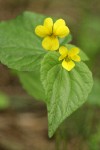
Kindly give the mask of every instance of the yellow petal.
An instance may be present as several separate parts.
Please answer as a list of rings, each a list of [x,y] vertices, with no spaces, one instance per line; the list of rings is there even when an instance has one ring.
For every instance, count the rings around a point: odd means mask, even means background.
[[[46,27],[45,27],[41,25],[40,25],[35,28],[35,32],[38,36],[43,37],[47,36],[49,33]]]
[[[52,34],[53,22],[52,18],[46,18],[44,21],[44,26],[48,29],[49,33],[49,35]]]
[[[59,47],[59,43],[58,38],[57,38],[53,36],[47,36],[47,38],[46,36],[42,42],[42,45],[44,49],[53,51],[58,49]]]
[[[75,62],[80,62],[81,60],[80,56],[76,55],[74,56],[73,56],[72,60],[77,61]]]
[[[58,28],[60,26],[65,26],[66,25],[64,20],[62,19],[58,19],[54,24],[53,30],[55,33],[56,28]]]
[[[68,50],[65,46],[61,46],[59,49],[59,53],[62,55],[66,55],[67,57],[68,51]]]
[[[64,58],[65,60],[66,55],[62,55],[59,57],[59,61],[63,60]]]
[[[68,61],[63,60],[62,64],[63,68],[64,68],[68,71],[70,71],[75,67],[75,63],[71,60],[67,62]]]
[[[69,34],[69,32],[70,32],[68,27],[66,26],[58,26],[55,31],[54,34],[55,35],[61,37],[59,38],[63,38]]]
[[[80,52],[80,49],[76,47],[75,47],[71,48],[71,49],[68,54],[70,54],[68,55],[72,58],[71,59]]]
[[[63,19],[59,19],[54,23],[53,30],[53,34],[62,38],[68,35],[70,31],[69,30],[69,29],[66,25],[64,20]]]

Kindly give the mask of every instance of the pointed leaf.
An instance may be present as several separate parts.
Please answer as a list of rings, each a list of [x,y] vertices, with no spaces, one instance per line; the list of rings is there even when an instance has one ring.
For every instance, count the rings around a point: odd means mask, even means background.
[[[48,112],[48,116],[49,132],[49,137],[51,137],[54,133],[58,127],[66,117],[68,117],[73,112],[79,108],[86,100],[91,90],[93,84],[92,75],[90,71],[86,65],[82,62],[76,64],[75,68],[71,71],[69,72],[63,68],[62,68],[61,64],[58,60],[59,54],[56,52],[52,53],[51,51],[50,53],[46,54],[43,61],[42,60],[41,71],[41,80],[43,84],[47,98],[46,100]]]

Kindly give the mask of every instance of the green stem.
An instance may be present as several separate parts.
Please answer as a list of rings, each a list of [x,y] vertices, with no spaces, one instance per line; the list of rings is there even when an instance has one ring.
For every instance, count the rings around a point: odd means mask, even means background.
[[[61,134],[64,133],[64,128],[62,127],[64,126],[60,127],[56,133],[55,142],[55,150],[67,150],[67,142],[65,141],[67,141],[66,137],[65,137]]]

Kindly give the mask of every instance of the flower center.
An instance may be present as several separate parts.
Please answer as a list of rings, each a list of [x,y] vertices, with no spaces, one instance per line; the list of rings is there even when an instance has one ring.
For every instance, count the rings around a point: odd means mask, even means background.
[[[50,36],[51,39],[55,39],[57,37],[52,33]]]
[[[67,55],[65,59],[68,63],[71,59],[69,55]]]
[[[49,36],[57,37],[54,32],[54,26],[53,24],[51,32]]]

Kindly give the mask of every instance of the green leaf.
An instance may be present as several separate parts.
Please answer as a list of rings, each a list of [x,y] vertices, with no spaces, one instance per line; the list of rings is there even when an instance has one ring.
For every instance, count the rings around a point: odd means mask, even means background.
[[[60,45],[64,45],[72,41],[72,35],[70,34],[64,38],[59,39],[60,41]]]
[[[38,70],[38,72],[34,71],[36,72],[17,72],[18,75],[21,83],[22,83],[23,88],[28,92],[28,94],[35,98],[37,100],[43,100],[44,102],[45,98],[45,93],[42,85],[40,79],[40,74]]]
[[[42,23],[45,17],[41,15],[29,12],[24,12],[23,14],[12,20],[5,22],[1,22],[0,25],[0,61],[4,64],[8,66],[10,68],[15,69],[21,71],[32,71],[37,68],[40,64],[41,60],[45,54],[47,52],[42,48],[41,43],[41,39],[36,36],[34,32],[36,26]]]
[[[52,137],[54,133],[58,127],[62,122],[67,117],[70,115],[82,105],[86,100],[91,90],[93,83],[92,75],[90,71],[86,65],[82,62],[76,63],[76,65],[74,69],[69,72],[63,68],[62,67],[61,63],[58,60],[59,54],[56,52],[48,52],[50,53],[46,54],[42,62],[41,69],[41,80],[43,84],[45,91],[47,99],[46,99],[48,114],[49,133],[49,137]]]
[[[79,47],[80,51],[79,56],[80,56],[82,61],[86,61],[90,59],[88,57]],[[70,44],[66,44],[66,46],[69,50],[70,49],[77,46]]]
[[[19,16],[14,19],[9,21],[5,21],[0,23],[0,61],[4,64],[8,66],[10,68],[15,69],[21,71],[32,71],[38,69],[38,68],[40,65],[42,59],[46,52],[42,47],[41,44],[41,38],[37,37],[37,36],[34,32],[36,26],[43,23],[43,21],[46,16],[41,15],[39,14],[28,12],[24,12],[23,14]],[[60,44],[65,44],[71,41],[72,38],[70,34],[67,37],[60,40]]]

